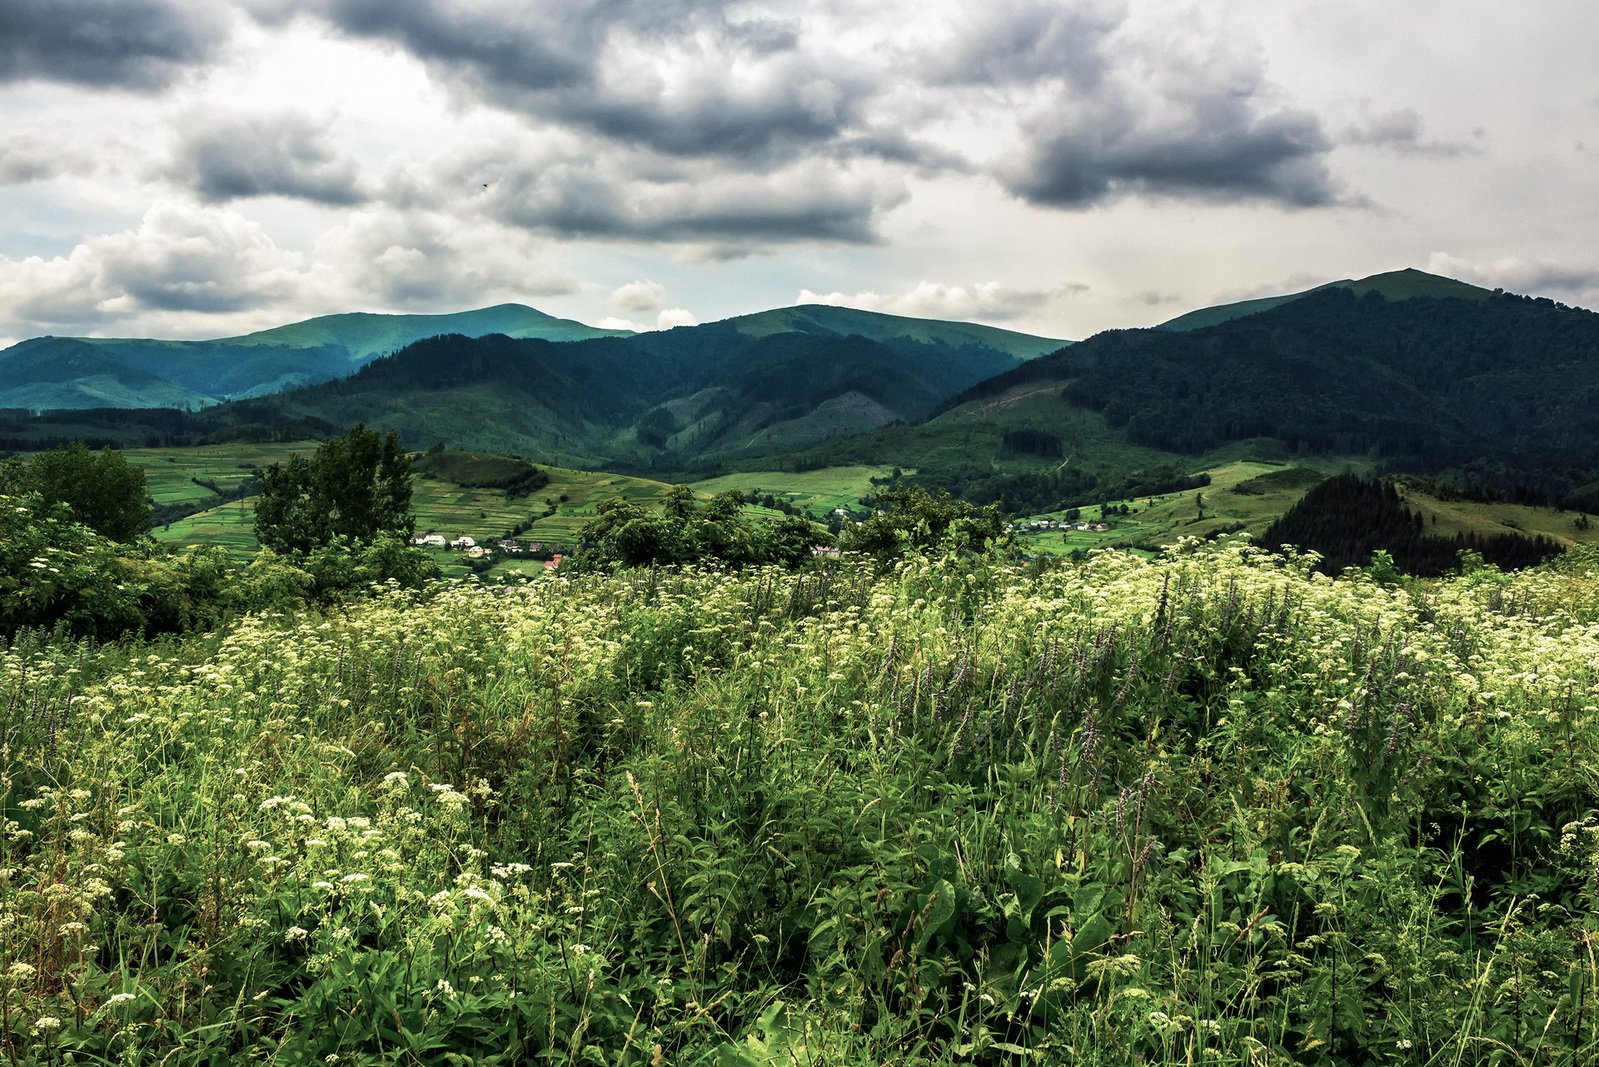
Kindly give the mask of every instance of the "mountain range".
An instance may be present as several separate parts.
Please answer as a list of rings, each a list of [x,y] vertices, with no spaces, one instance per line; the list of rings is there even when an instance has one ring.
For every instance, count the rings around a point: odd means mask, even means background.
[[[1403,470],[1469,486],[1530,488],[1553,499],[1599,500],[1599,314],[1409,270],[1190,312],[1153,328],[1107,331],[1076,344],[970,324],[906,318],[828,306],[788,308],[663,332],[597,337],[526,308],[487,309],[530,331],[561,326],[560,338],[451,330],[398,346],[404,332],[384,317],[338,316],[255,335],[258,352],[337,350],[346,376],[268,394],[265,359],[252,396],[191,411],[63,411],[35,419],[0,420],[0,448],[66,437],[129,443],[305,437],[337,432],[357,421],[397,429],[413,448],[440,442],[578,466],[678,478],[725,470],[792,470],[854,463],[899,464],[927,484],[1026,510],[1182,483],[1195,471],[1231,456],[1344,458],[1370,469]],[[341,329],[346,319],[362,320],[371,341],[356,345]],[[212,398],[226,390],[192,381],[183,387]],[[0,353],[0,367],[12,357],[38,339]]]
[[[560,341],[625,335],[625,331],[602,330],[514,303],[465,312],[433,315],[338,314],[325,316],[236,337],[197,341],[46,336],[27,339],[0,352],[0,408],[40,410],[99,408],[196,408],[232,399],[262,395],[343,377],[373,359],[428,337],[450,334],[478,337],[493,334]]]

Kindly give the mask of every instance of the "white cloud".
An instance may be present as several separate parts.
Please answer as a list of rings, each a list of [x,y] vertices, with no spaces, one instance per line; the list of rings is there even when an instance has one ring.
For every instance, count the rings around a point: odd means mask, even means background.
[[[1053,290],[1019,289],[993,281],[962,285],[950,285],[923,281],[910,291],[891,295],[867,291],[848,294],[842,292],[818,293],[808,289],[802,289],[795,301],[800,304],[819,303],[905,316],[938,319],[1008,321],[1036,312],[1060,297],[1085,291],[1086,287],[1081,285],[1064,286]]]
[[[194,207],[176,201],[154,204],[136,229],[89,238],[62,257],[0,258],[0,290],[6,293],[7,326],[29,329],[92,331],[114,324],[187,320],[198,326],[207,320],[227,323],[232,316],[296,303],[305,280],[300,254],[278,247],[258,224],[234,212]]]
[[[368,310],[413,311],[445,311],[504,302],[539,302],[543,298],[573,294],[579,287],[561,266],[561,253],[539,238],[484,218],[460,218],[436,212],[408,211],[381,206],[355,214],[350,221],[328,232],[316,245],[317,275],[336,298]]]
[[[680,326],[691,326],[699,324],[699,318],[685,308],[666,308],[659,311],[653,324],[643,324],[628,318],[612,316],[601,319],[595,325],[603,329],[630,330],[634,332],[647,332],[671,329]]]
[[[681,326],[691,326],[699,324],[699,320],[692,312],[682,308],[665,308],[657,316],[656,329],[669,329]]]
[[[1599,303],[1599,259],[1589,256],[1558,263],[1541,259],[1511,255],[1487,261],[1478,261],[1442,252],[1433,252],[1424,268],[1429,272],[1459,279],[1487,288],[1500,288],[1519,294],[1556,297],[1590,304]]]
[[[607,301],[608,306],[621,313],[640,314],[656,311],[662,308],[665,302],[665,287],[658,282],[641,280],[626,284],[613,291]]]

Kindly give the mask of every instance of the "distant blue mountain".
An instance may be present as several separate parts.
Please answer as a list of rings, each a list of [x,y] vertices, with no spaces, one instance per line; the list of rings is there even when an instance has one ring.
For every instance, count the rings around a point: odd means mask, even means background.
[[[477,337],[498,334],[519,338],[570,341],[632,334],[595,328],[515,304],[507,304],[471,311],[435,315],[335,314],[241,336],[203,341],[37,336],[0,351],[0,408],[47,409],[200,407],[231,399],[258,396],[347,376],[373,359],[425,338],[449,334]]]

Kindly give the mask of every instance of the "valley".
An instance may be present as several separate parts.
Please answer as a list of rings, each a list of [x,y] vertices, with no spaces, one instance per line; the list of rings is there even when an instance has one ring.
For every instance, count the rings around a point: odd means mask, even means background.
[[[1472,1061],[1471,1052],[1548,1034],[1552,1065],[1579,1067],[1599,1048],[1599,971],[1583,948],[1599,839],[1592,778],[1599,536],[1591,520],[1599,463],[1587,449],[1595,315],[1398,273],[1066,344],[950,325],[802,307],[637,338],[424,337],[339,379],[191,410],[108,408],[0,415],[0,494],[1,904],[27,921],[0,927],[4,1003],[44,1025],[0,1028],[0,1049],[44,1063],[63,1045],[110,1060],[368,1062],[470,1048],[481,1063],[615,1059],[763,1067],[798,1062],[1318,1063]],[[147,495],[154,535],[122,541],[78,518],[69,494],[91,481]],[[122,451],[40,450],[66,436]]]
[[[1599,315],[1549,302],[1497,293],[1410,269],[1182,314],[1151,330],[1111,331],[1075,344],[979,326],[817,306],[782,309],[656,333],[619,336],[511,305],[453,316],[332,316],[225,342],[268,369],[283,347],[346,352],[346,377],[187,411],[129,407],[0,414],[0,442],[27,449],[74,437],[127,447],[148,473],[160,540],[221,545],[240,558],[252,552],[249,473],[357,421],[398,430],[409,448],[524,456],[553,473],[552,489],[519,501],[432,476],[417,479],[418,528],[497,537],[516,529],[536,541],[571,541],[602,498],[654,499],[664,484],[687,483],[706,495],[733,489],[753,495],[752,508],[797,510],[825,522],[840,509],[864,516],[877,486],[914,485],[1005,508],[1025,550],[1062,555],[1105,546],[1155,551],[1179,537],[1264,532],[1317,474],[1417,475],[1453,500],[1417,500],[1440,535],[1519,531],[1568,543],[1587,539],[1574,519],[1599,505],[1599,463],[1588,448],[1599,403]],[[1291,482],[1260,477],[1287,469],[1306,472]],[[9,349],[21,360],[43,340]],[[1483,503],[1511,493],[1521,505]]]

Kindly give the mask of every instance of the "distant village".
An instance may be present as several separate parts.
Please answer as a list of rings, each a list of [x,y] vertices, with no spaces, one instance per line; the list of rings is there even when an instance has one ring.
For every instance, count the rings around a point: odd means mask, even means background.
[[[548,570],[555,570],[572,549],[565,544],[539,541],[524,541],[502,538],[481,543],[466,534],[451,539],[440,533],[431,532],[412,537],[412,544],[419,547],[461,552],[468,560],[488,560],[496,555],[541,559]],[[1032,533],[1050,531],[1107,532],[1112,528],[1108,522],[1098,522],[1041,519],[1012,522],[1009,529],[1017,533]],[[846,508],[834,508],[827,517],[835,523],[859,521]],[[812,549],[816,555],[838,555],[835,547],[818,545]]]
[[[1060,520],[1031,520],[1011,523],[1012,532],[1023,533],[1057,530],[1061,531],[1104,532],[1111,530],[1110,523]]]
[[[568,552],[568,547],[564,544],[535,541],[525,542],[512,539],[498,539],[481,544],[471,537],[464,535],[451,539],[440,533],[429,533],[413,537],[412,544],[419,547],[454,550],[463,553],[468,559],[477,560],[487,559],[496,554],[528,557],[543,560],[546,569],[553,570],[559,567],[561,561]]]

